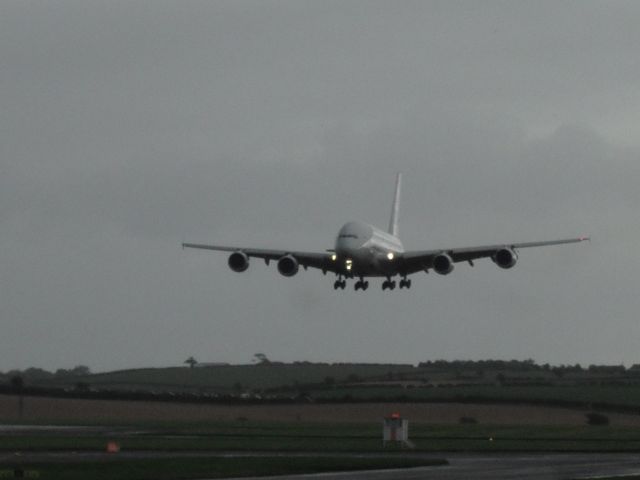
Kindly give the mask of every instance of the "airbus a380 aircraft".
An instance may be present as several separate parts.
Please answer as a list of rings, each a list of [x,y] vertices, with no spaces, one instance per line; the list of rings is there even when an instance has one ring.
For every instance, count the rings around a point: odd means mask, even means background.
[[[503,244],[462,248],[450,248],[414,251],[405,251],[398,237],[398,216],[401,181],[401,175],[398,173],[389,227],[387,232],[370,225],[356,221],[348,222],[339,230],[335,243],[335,249],[324,252],[310,252],[287,250],[258,249],[241,247],[183,243],[182,247],[232,252],[228,260],[229,267],[236,272],[244,272],[249,266],[249,258],[254,257],[263,259],[268,265],[271,260],[276,261],[278,270],[285,277],[295,276],[301,265],[305,270],[309,267],[318,268],[324,273],[333,272],[338,276],[334,284],[334,289],[345,289],[347,278],[358,278],[354,285],[355,290],[367,290],[369,283],[365,277],[383,277],[382,290],[394,290],[396,285],[394,276],[400,276],[399,288],[411,288],[411,280],[408,275],[421,271],[428,273],[431,269],[442,276],[453,272],[455,262],[468,262],[472,267],[474,260],[487,257],[500,267],[506,269],[512,268],[517,262],[517,249],[581,242],[590,239],[586,237],[536,242]]]

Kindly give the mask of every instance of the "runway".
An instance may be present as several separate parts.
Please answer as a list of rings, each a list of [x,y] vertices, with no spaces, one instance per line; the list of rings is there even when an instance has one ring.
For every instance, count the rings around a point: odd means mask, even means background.
[[[449,462],[449,466],[427,467],[405,469],[315,474],[263,477],[247,477],[243,480],[287,480],[320,478],[324,480],[445,480],[510,480],[517,479],[540,480],[563,480],[586,479],[591,477],[640,474],[640,454],[591,453],[547,454],[483,454],[440,453],[436,454],[414,454],[410,456],[430,458],[446,458]],[[0,455],[0,465],[11,463],[26,465],[37,462],[80,462],[102,460],[112,460],[193,457],[209,457],[302,456],[352,456],[348,454],[327,454],[276,452],[162,452],[122,452],[116,455],[99,452],[47,452],[31,453],[25,452],[19,456],[7,453]],[[359,457],[376,456],[378,454],[354,454]]]
[[[305,475],[268,477],[271,480],[287,480],[320,478],[324,480],[363,480],[367,479],[384,480],[504,480],[524,479],[533,480],[564,480],[583,479],[605,475],[605,476],[640,474],[640,455],[636,454],[498,454],[494,455],[452,454],[439,456],[449,459],[450,466],[415,468],[416,469],[336,473],[329,473]],[[251,477],[251,480],[258,480],[258,477]]]

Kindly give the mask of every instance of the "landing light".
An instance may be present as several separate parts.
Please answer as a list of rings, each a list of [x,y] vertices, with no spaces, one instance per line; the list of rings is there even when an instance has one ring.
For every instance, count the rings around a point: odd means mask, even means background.
[[[336,261],[337,260],[337,256],[335,253],[331,255],[331,259],[332,261]]]
[[[345,265],[347,271],[350,271],[352,268],[353,261],[351,259],[347,259],[349,260],[346,260]]]
[[[394,254],[393,252],[389,252],[387,255],[388,260],[393,260],[394,258]]]

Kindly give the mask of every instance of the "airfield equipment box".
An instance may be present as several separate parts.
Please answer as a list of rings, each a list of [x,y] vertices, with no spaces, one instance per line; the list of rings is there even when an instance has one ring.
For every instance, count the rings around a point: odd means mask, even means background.
[[[390,443],[400,443],[409,446],[411,445],[408,439],[408,431],[409,423],[407,419],[403,419],[397,412],[387,417],[385,417],[383,423],[383,447]]]

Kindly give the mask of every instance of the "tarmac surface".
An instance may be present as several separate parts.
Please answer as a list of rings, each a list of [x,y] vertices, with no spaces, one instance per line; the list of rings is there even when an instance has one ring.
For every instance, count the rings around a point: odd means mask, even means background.
[[[414,468],[414,469],[368,471],[364,472],[330,473],[288,476],[267,477],[272,480],[319,479],[326,480],[472,480],[481,479],[492,480],[516,479],[539,480],[566,480],[596,478],[600,476],[640,475],[640,455],[634,454],[500,454],[493,455],[453,454],[443,455],[451,464],[447,466]]]
[[[264,477],[250,477],[256,479],[287,480],[302,479],[343,480],[468,480],[472,479],[489,480],[519,479],[536,480],[568,480],[594,478],[600,476],[640,475],[640,454],[591,453],[545,454],[480,454],[438,453],[436,454],[413,454],[412,457],[437,458],[446,458],[450,464],[445,466],[387,470]],[[236,452],[161,452],[123,452],[116,454],[110,454],[99,452],[45,452],[31,453],[25,452],[18,456],[8,453],[0,454],[0,464],[28,464],[34,462],[55,462],[84,461],[114,459],[197,457],[204,457],[301,456],[341,456],[374,457],[378,454],[354,454],[306,453],[294,454],[287,452],[264,452],[258,453]]]

